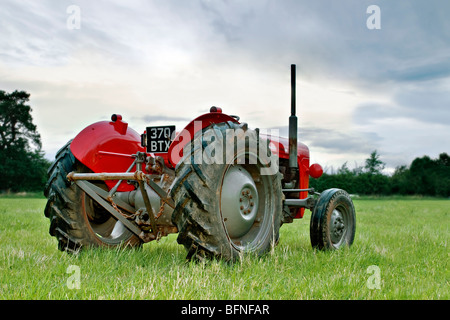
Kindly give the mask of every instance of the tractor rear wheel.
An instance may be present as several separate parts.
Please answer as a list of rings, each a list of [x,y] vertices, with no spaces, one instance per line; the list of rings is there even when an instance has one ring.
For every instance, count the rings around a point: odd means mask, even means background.
[[[352,200],[346,191],[339,189],[326,189],[320,196],[313,210],[310,223],[310,237],[313,248],[324,250],[329,249],[333,250],[338,249],[346,245],[350,246],[354,241],[356,222],[355,209]]]
[[[93,200],[74,183],[67,180],[66,175],[73,171],[78,173],[87,172],[92,172],[75,158],[70,150],[70,142],[57,153],[55,161],[49,169],[48,174],[49,178],[45,188],[44,193],[48,200],[44,212],[46,217],[50,219],[50,224],[49,233],[58,240],[58,248],[62,251],[75,252],[79,250],[83,247],[114,247],[122,245],[127,246],[140,246],[141,242],[139,238],[129,231],[122,223],[111,216],[111,214]],[[101,186],[106,187],[103,183]]]
[[[277,169],[273,174],[261,174],[263,168],[267,168],[268,163],[249,147],[268,142],[260,139],[257,132],[232,123],[221,123],[206,128],[195,136],[189,148],[184,148],[184,156],[176,166],[176,178],[172,185],[171,192],[176,204],[171,221],[177,226],[179,233],[177,242],[187,248],[187,260],[220,259],[227,261],[235,261],[245,253],[253,253],[259,256],[269,251],[278,242],[281,223],[282,201],[281,180]],[[222,144],[228,137],[226,131],[231,129],[245,131],[245,143],[237,144],[231,156],[227,157],[212,156],[212,142]],[[216,161],[221,158],[225,161]],[[215,152],[220,152],[216,147]]]

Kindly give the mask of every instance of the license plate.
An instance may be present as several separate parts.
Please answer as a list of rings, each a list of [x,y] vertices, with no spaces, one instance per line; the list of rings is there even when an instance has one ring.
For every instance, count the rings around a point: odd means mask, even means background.
[[[155,126],[146,128],[146,140],[147,152],[152,153],[166,153],[168,152],[171,141],[174,137],[175,129],[175,125],[171,125],[167,126]]]

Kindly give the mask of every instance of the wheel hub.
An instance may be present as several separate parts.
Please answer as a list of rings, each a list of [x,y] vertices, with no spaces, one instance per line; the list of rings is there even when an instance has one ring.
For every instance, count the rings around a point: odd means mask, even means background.
[[[345,224],[344,219],[342,215],[339,211],[335,209],[332,213],[331,217],[330,226],[330,234],[332,242],[336,244],[340,242],[343,236],[345,229]]]
[[[221,209],[222,217],[226,227],[228,234],[231,238],[238,238],[243,236],[249,231],[255,220],[258,210],[258,201],[259,199],[257,189],[253,179],[249,172],[239,165],[234,165],[229,168],[225,175],[222,186],[221,199]]]
[[[257,194],[253,188],[244,187],[241,191],[239,196],[240,208],[239,208],[242,215],[246,215],[250,214],[253,210],[255,206],[255,197]]]

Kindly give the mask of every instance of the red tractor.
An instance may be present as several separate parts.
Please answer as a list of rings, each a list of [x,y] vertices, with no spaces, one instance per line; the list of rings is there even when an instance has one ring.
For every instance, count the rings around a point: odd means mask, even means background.
[[[297,142],[297,122],[295,100],[295,65],[291,65],[291,115],[289,121],[289,139],[277,137],[249,127],[236,116],[224,114],[217,106],[192,121],[182,130],[176,133],[175,126],[148,127],[142,136],[130,128],[121,115],[113,114],[110,121],[101,121],[88,126],[58,152],[48,172],[49,177],[44,193],[48,200],[44,215],[50,219],[49,233],[57,238],[59,250],[74,252],[86,247],[105,246],[109,247],[126,246],[134,247],[172,233],[178,233],[177,242],[186,248],[188,259],[221,259],[234,261],[244,253],[263,254],[278,242],[280,225],[303,217],[305,209],[311,210],[310,235],[312,247],[322,249],[338,249],[353,242],[355,233],[355,210],[351,199],[345,191],[338,189],[328,189],[319,194],[309,187],[309,176],[317,178],[323,174],[319,164],[309,165],[309,147]]]

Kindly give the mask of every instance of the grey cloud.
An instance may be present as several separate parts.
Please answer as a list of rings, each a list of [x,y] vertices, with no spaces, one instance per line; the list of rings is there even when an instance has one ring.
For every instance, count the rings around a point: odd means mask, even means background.
[[[371,123],[376,120],[386,120],[391,118],[395,118],[400,117],[402,113],[398,110],[399,108],[394,105],[388,104],[366,103],[357,107],[353,113],[353,122],[360,125]]]
[[[444,90],[429,88],[415,88],[411,89],[406,89],[398,90],[393,97],[393,102],[389,104],[371,103],[369,102],[358,106],[353,113],[353,122],[357,124],[368,124],[378,120],[388,121],[391,119],[396,119],[405,118],[414,120],[419,122],[423,122],[448,126],[450,125],[450,93]]]
[[[360,132],[355,130],[351,131],[316,127],[300,126],[298,134],[298,140],[306,144],[312,150],[316,148],[321,148],[330,153],[336,153],[340,154],[347,153],[368,154],[375,149],[379,148],[382,138],[373,132]],[[288,127],[278,127],[272,129],[278,129],[281,136],[288,137]]]
[[[69,30],[66,25],[69,15],[66,11],[69,5],[74,5],[73,1],[38,1],[12,2],[2,3],[2,9],[0,13],[0,21],[8,21],[2,24],[4,33],[0,39],[0,54],[5,62],[12,63],[18,63],[22,65],[40,65],[49,66],[66,64],[71,57],[80,50],[86,50],[101,55],[110,60],[133,61],[135,50],[127,44],[124,36],[119,37],[116,31],[123,30],[125,34],[129,28],[125,27],[127,22],[122,23],[119,18],[112,22],[112,17],[118,17],[115,11],[116,5],[109,3],[96,3],[81,1],[74,2],[81,8],[81,28],[77,30]],[[119,13],[130,12],[122,7]]]
[[[442,91],[434,89],[423,90],[417,89],[419,90],[403,91],[398,93],[395,97],[395,101],[401,106],[400,110],[404,110],[405,114],[409,117],[416,119],[416,120],[450,126],[450,93],[447,91]]]
[[[93,1],[74,1],[81,8],[82,20],[81,30],[72,33],[66,28],[67,8],[73,1],[5,2],[0,13],[0,21],[8,21],[8,29],[0,41],[0,55],[11,62],[16,58],[27,62],[40,61],[44,64],[65,63],[74,51],[85,48],[97,51],[107,59],[113,59],[123,64],[135,62],[142,55],[153,56],[161,45],[169,45],[184,49],[200,61],[219,61],[223,65],[243,63],[249,68],[249,61],[257,68],[298,63],[305,77],[322,77],[351,80],[360,85],[370,84],[374,82],[420,80],[447,77],[450,72],[450,67],[447,63],[449,55],[440,53],[440,64],[432,58],[447,48],[450,35],[450,23],[444,12],[450,12],[450,3],[439,1],[411,1],[407,4],[381,0],[377,3],[381,9],[382,29],[374,31],[366,28],[367,8],[374,1],[300,1],[296,0],[274,1],[199,1],[148,2],[132,1],[126,6],[119,2]],[[142,42],[142,48],[135,45],[138,40]],[[35,60],[26,58],[35,55]]]
[[[443,12],[450,12],[450,3],[434,0],[425,2],[416,0],[407,3],[382,0],[376,2],[381,7],[381,30],[368,30],[366,26],[367,15],[366,10],[374,1],[308,1],[289,0],[281,2],[265,1],[251,2],[225,1],[201,1],[199,16],[204,19],[207,30],[212,30],[218,39],[222,40],[222,48],[229,53],[228,59],[238,63],[238,57],[247,56],[246,62],[251,61],[252,67],[263,68],[269,65],[273,68],[277,65],[296,63],[301,67],[302,77],[309,79],[324,78],[345,80],[368,89],[388,83],[392,86],[397,83],[447,78],[450,74],[448,40],[450,36],[450,21]]]
[[[450,53],[445,61],[433,62],[428,64],[416,65],[411,67],[407,67],[399,68],[387,72],[386,75],[389,79],[394,80],[400,82],[419,82],[431,80],[442,79],[450,77]]]
[[[299,140],[303,137],[307,140],[311,141],[311,146],[318,147],[328,150],[329,152],[340,153],[369,153],[375,149],[379,148],[381,138],[375,133],[366,133],[355,131],[343,131],[321,128],[305,128],[301,130]]]

